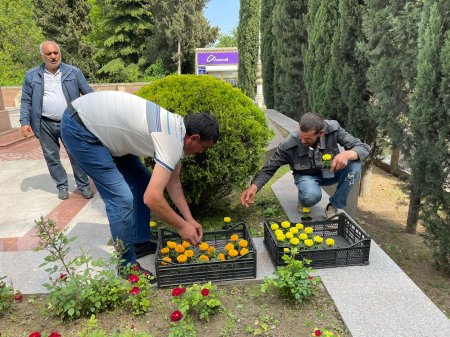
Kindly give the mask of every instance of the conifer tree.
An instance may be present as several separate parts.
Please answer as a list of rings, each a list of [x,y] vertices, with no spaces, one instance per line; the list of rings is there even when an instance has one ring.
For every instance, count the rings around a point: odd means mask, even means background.
[[[239,53],[238,86],[246,95],[252,99],[255,99],[256,89],[256,80],[259,46],[259,26],[260,4],[260,0],[241,0],[240,4],[238,33],[238,49]]]
[[[261,0],[261,17],[260,21],[261,43],[261,59],[262,67],[263,89],[264,98],[266,107],[270,109],[274,109],[274,90],[273,86],[274,78],[274,55],[276,51],[273,47],[274,36],[272,32],[272,13],[276,0]]]

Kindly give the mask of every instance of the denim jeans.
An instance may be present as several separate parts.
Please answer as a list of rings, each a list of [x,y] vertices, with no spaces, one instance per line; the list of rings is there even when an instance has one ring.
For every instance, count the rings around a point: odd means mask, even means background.
[[[67,110],[62,117],[61,128],[62,137],[68,150],[92,179],[98,191],[104,202],[113,240],[119,239],[124,243],[125,251],[122,257],[125,265],[135,263],[136,257],[133,244],[150,240],[150,229],[149,225],[150,215],[150,209],[144,204],[143,196],[151,177],[149,170],[143,165],[137,156],[131,154],[120,157],[113,157],[109,149],[102,144],[98,138],[72,118],[71,114]]]
[[[63,187],[68,188],[68,179],[67,174],[60,160],[60,146],[59,139],[61,138],[60,123],[43,118],[41,120],[40,135],[40,139],[39,139],[43,154],[47,164],[49,172],[58,189]],[[71,155],[68,152],[68,156],[71,163],[76,183],[80,190],[90,185],[88,177]]]
[[[334,172],[334,177],[325,179],[322,175],[316,176],[301,175],[300,173],[294,173],[294,181],[298,189],[298,199],[301,204],[306,207],[310,207],[318,203],[322,197],[322,192],[320,186],[328,186],[337,183],[337,187],[334,195],[330,197],[330,203],[337,208],[344,208],[347,206],[348,196],[355,183],[357,182],[361,172],[361,161],[350,161],[344,169]]]

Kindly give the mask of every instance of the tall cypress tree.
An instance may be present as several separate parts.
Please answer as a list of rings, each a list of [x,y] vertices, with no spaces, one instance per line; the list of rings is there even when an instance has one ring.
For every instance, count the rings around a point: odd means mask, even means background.
[[[272,32],[272,13],[276,0],[261,0],[261,17],[260,21],[261,43],[261,59],[262,67],[263,89],[264,98],[266,107],[272,109],[274,108],[274,90],[273,86],[274,78],[274,55],[275,51],[273,48],[273,44],[274,36]]]
[[[58,0],[52,1],[38,0],[34,0],[36,16],[38,17],[38,24],[42,29],[46,38],[54,41],[58,43],[61,49],[63,61],[80,68],[88,79],[94,80],[97,68],[97,64],[94,59],[95,47],[88,37],[92,29],[92,25],[89,14],[90,6],[88,2],[84,0]]]
[[[273,11],[273,35],[276,40],[278,45],[274,61],[276,65],[276,72],[273,79],[277,82],[278,91],[276,97],[275,106],[278,111],[294,119],[298,120],[308,109],[307,96],[304,82],[303,67],[303,51],[307,43],[306,24],[307,1],[303,0],[294,0],[290,1],[277,1]]]
[[[252,99],[255,99],[256,89],[256,79],[258,58],[259,40],[259,26],[260,0],[241,0],[239,14],[238,37],[239,64],[238,75],[238,86],[246,95]]]

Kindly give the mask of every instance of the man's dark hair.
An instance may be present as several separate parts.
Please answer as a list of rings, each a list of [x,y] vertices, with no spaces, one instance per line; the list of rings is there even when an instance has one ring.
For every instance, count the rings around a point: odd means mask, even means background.
[[[307,132],[313,130],[314,130],[316,134],[320,132],[324,127],[325,125],[324,118],[320,115],[316,113],[305,113],[301,118],[299,123],[300,125],[300,130],[303,132]]]
[[[198,134],[201,141],[208,141],[212,140],[214,143],[217,141],[219,134],[219,127],[216,119],[213,115],[206,113],[192,113],[184,116],[184,122],[186,129],[187,135],[191,135]]]

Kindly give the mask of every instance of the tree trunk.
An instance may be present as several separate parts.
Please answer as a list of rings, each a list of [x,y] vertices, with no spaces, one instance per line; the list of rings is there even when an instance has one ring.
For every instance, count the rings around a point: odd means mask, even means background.
[[[178,49],[177,53],[178,63],[178,75],[182,74],[181,73],[181,43],[179,39],[178,42]]]
[[[397,171],[399,168],[400,150],[399,148],[394,148],[392,151],[391,155],[390,168],[390,172],[392,175],[396,175]]]
[[[420,193],[420,192],[414,190],[414,188],[411,192],[410,196],[410,200],[408,213],[406,227],[406,232],[413,234],[416,234],[417,225],[419,217],[420,205],[421,198]]]
[[[372,149],[369,155],[369,157],[365,162],[362,167],[361,180],[359,194],[359,196],[363,198],[371,196],[370,195],[370,189],[372,174],[372,170],[375,157],[375,155],[374,155],[377,151],[377,143],[375,140],[372,145]]]

